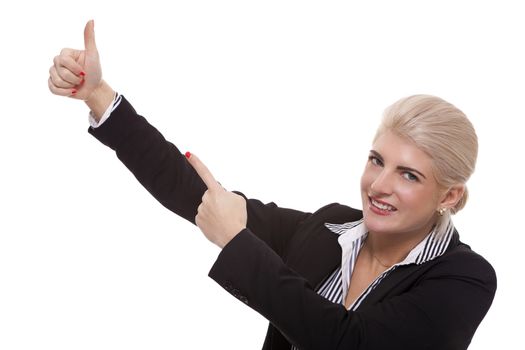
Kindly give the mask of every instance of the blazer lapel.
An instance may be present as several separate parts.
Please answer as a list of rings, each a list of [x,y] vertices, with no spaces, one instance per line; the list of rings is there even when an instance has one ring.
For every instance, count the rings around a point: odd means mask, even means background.
[[[338,236],[323,226],[323,230],[314,230],[306,232],[301,232],[300,237],[295,237],[292,243],[294,249],[290,249],[285,261],[288,266],[307,280],[315,290],[327,276],[340,265],[342,251],[337,239]]]

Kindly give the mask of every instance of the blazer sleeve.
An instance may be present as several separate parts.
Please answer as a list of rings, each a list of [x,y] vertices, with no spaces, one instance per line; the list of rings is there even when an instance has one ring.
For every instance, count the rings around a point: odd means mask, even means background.
[[[246,228],[223,248],[209,275],[225,289],[269,320],[289,341],[300,349],[342,349],[349,350],[418,349],[466,349],[475,330],[491,305],[496,286],[495,274],[490,265],[482,258],[472,253],[470,258],[457,261],[450,259],[430,271],[410,291],[379,303],[361,308],[355,311],[349,311],[342,305],[333,303],[318,295],[303,278],[287,267],[278,256]]]
[[[117,156],[149,193],[165,207],[171,211],[194,224],[198,207],[202,201],[202,196],[207,189],[204,183],[184,156],[174,144],[166,140],[162,134],[143,117],[139,115],[128,101],[122,96],[122,101],[107,120],[98,128],[89,127],[88,132],[105,145],[115,151]],[[273,203],[263,204],[260,200],[249,199],[240,192],[236,192],[247,200],[248,222],[247,227],[280,255],[288,241],[302,221],[312,214],[280,207]]]

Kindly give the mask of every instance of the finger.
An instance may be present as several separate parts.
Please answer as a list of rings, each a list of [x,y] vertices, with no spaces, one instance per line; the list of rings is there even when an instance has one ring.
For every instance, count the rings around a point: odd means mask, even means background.
[[[69,56],[73,58],[74,60],[78,60],[83,52],[83,50],[79,50],[68,48],[63,48],[60,53],[60,56]]]
[[[73,96],[76,94],[77,90],[73,88],[74,89],[71,89],[61,88],[54,85],[50,77],[48,80],[48,87],[51,92],[56,95],[63,96]]]
[[[97,50],[95,39],[94,24],[94,20],[91,20],[87,22],[87,23],[84,30],[84,36],[85,50],[88,51],[92,52],[96,52]]]
[[[213,190],[222,189],[222,188],[215,179],[213,175],[202,161],[195,155],[188,152],[186,154],[188,161],[193,167],[197,173],[201,178],[209,190]]]
[[[49,69],[50,77],[51,81],[53,85],[59,88],[67,88],[71,89],[78,84],[73,84],[66,81],[61,78],[58,74],[56,70],[55,66],[51,66],[50,71]]]
[[[77,85],[82,81],[85,74],[81,65],[77,62],[75,58],[70,55],[67,55],[62,53],[54,58],[54,65],[56,69],[58,75],[64,80]]]
[[[198,206],[197,210],[197,214],[195,217],[195,223],[200,229],[204,214],[204,210],[205,206],[203,200],[199,206]],[[207,190],[206,192],[208,192]]]

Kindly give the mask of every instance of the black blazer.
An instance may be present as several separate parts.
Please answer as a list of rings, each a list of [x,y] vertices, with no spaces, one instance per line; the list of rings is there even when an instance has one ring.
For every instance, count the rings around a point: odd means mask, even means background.
[[[359,220],[362,216],[361,211],[336,203],[330,204],[312,214],[279,207],[272,203],[266,204],[247,197],[248,225],[222,250],[209,275],[237,298],[267,318],[270,323],[263,349],[290,349],[292,343],[301,349],[441,349],[466,349],[476,329],[491,305],[496,289],[496,275],[490,264],[460,241],[456,231],[446,252],[440,257],[420,265],[400,266],[391,273],[369,294],[356,311],[347,311],[343,305],[333,303],[318,295],[315,290],[341,262],[341,249],[334,234],[323,225],[327,222],[340,223]],[[88,132],[116,152],[117,156],[153,196],[168,209],[193,223],[203,194],[206,190],[205,185],[181,152],[142,117],[137,114],[127,100],[123,99],[107,121],[97,129],[89,128]]]

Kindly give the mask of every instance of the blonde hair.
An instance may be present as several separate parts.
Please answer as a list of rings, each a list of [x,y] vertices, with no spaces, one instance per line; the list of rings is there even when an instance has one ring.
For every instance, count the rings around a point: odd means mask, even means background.
[[[382,121],[374,138],[374,142],[384,131],[391,131],[400,136],[412,141],[433,159],[433,168],[434,176],[438,184],[444,188],[449,188],[454,185],[461,184],[465,185],[465,191],[462,197],[450,211],[453,215],[465,206],[468,198],[468,192],[465,184],[474,171],[478,152],[478,143],[476,134],[473,126],[464,113],[453,105],[438,97],[427,95],[413,95],[399,100],[385,110]],[[451,218],[448,213],[441,219],[442,223],[448,222]]]

